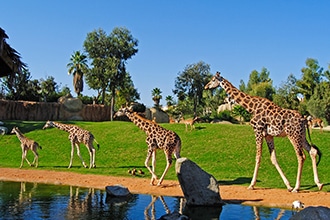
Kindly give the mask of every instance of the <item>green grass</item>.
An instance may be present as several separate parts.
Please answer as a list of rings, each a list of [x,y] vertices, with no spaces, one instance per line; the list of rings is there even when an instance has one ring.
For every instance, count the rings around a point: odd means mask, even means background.
[[[100,149],[96,151],[96,169],[84,169],[75,151],[72,169],[66,169],[69,163],[71,146],[68,137],[68,133],[55,128],[44,130],[42,128],[45,122],[6,121],[6,126],[10,129],[17,125],[26,136],[38,142],[43,148],[39,152],[39,168],[29,167],[25,162],[22,169],[36,169],[62,171],[119,176],[128,176],[128,169],[137,168],[145,171],[145,175],[134,178],[151,178],[144,165],[147,148],[145,141],[146,134],[132,123],[128,122],[69,122],[91,131],[100,144]],[[255,163],[255,145],[254,134],[251,127],[247,125],[207,124],[196,124],[196,130],[186,132],[184,124],[161,124],[165,128],[175,131],[182,139],[181,157],[186,157],[193,161],[203,169],[211,174],[223,184],[231,184],[248,186],[252,177]],[[293,148],[287,138],[275,138],[275,143],[278,162],[292,185],[294,187],[297,169],[297,159]],[[0,136],[0,167],[7,167],[18,168],[21,160],[21,153],[20,142],[15,135]],[[325,131],[322,133],[318,130],[314,130],[312,134],[313,143],[317,145],[323,153],[322,160],[318,167],[320,181],[325,184],[323,191],[330,191],[330,186],[329,182],[330,150],[328,143],[330,132]],[[285,187],[277,171],[271,163],[267,146],[264,144],[262,159],[258,177],[257,187],[281,188]],[[301,182],[301,189],[316,191],[317,187],[314,183],[310,156],[306,152],[306,157]],[[165,157],[163,151],[158,151],[156,173],[160,177],[166,165]],[[86,147],[81,144],[81,151],[85,162],[89,165],[89,156]],[[173,165],[164,179],[177,179]],[[33,154],[29,151],[28,156],[29,160],[33,161]]]

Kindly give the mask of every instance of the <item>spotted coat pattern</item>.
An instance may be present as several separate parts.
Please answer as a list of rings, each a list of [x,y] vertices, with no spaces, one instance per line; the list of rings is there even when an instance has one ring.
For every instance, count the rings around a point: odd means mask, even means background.
[[[271,156],[272,163],[276,168],[280,175],[288,190],[294,192],[298,192],[300,187],[300,182],[303,164],[305,160],[305,156],[303,149],[309,152],[312,162],[314,177],[314,181],[320,190],[321,190],[323,186],[320,182],[318,177],[317,168],[316,156],[319,155],[319,163],[321,156],[321,151],[314,145],[310,145],[306,139],[307,120],[298,112],[294,110],[284,109],[276,105],[268,99],[249,95],[242,92],[235,87],[228,81],[221,76],[218,71],[204,89],[213,89],[219,86],[223,88],[230,97],[252,114],[252,118],[250,123],[255,133],[256,144],[257,148],[256,157],[256,161],[254,173],[249,189],[254,189],[257,180],[257,176],[261,158],[263,139],[265,139]],[[298,162],[298,169],[297,173],[296,184],[294,188],[291,187],[289,182],[277,162],[273,137],[285,137],[286,135],[294,147]]]
[[[95,139],[93,135],[90,131],[79,128],[78,126],[51,121],[47,121],[43,128],[44,129],[51,127],[54,127],[67,132],[70,133],[68,137],[71,143],[71,156],[70,163],[68,167],[69,168],[73,167],[72,166],[74,150],[74,147],[76,147],[78,156],[79,156],[81,160],[84,167],[87,168],[87,166],[84,161],[80,153],[80,144],[83,143],[87,148],[89,152],[90,156],[90,164],[89,168],[94,168],[96,167],[95,162],[95,149],[93,145],[93,141],[96,141],[98,148],[99,146],[98,142]]]
[[[120,109],[115,116],[121,116],[125,115],[137,126],[146,133],[147,136],[146,141],[148,148],[147,156],[145,161],[145,165],[149,171],[152,175],[150,184],[154,186],[154,181],[156,181],[157,177],[155,173],[156,151],[158,149],[163,150],[166,156],[167,164],[165,169],[161,177],[158,181],[157,185],[161,185],[162,182],[166,174],[172,163],[172,153],[176,158],[180,158],[181,144],[181,140],[179,136],[174,132],[166,129],[154,122],[142,117],[135,112],[132,112],[128,107]],[[148,165],[152,156],[152,170]]]
[[[21,143],[22,153],[22,158],[20,168],[23,166],[24,160],[25,159],[26,161],[30,166],[35,165],[35,167],[38,167],[38,161],[39,155],[37,151],[38,148],[42,149],[41,148],[41,147],[37,142],[26,137],[18,128],[19,127],[14,127],[11,132],[13,134],[15,133],[17,137]],[[30,150],[32,151],[34,155],[34,159],[32,163],[32,165],[29,161],[26,156],[27,156],[27,152]]]

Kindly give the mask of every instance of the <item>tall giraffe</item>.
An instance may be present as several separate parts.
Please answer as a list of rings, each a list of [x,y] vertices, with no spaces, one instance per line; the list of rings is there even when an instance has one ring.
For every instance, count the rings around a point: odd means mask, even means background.
[[[156,123],[144,118],[131,110],[130,108],[126,107],[119,110],[114,116],[117,117],[125,115],[136,125],[147,134],[146,142],[148,146],[147,156],[145,161],[145,165],[147,169],[148,169],[152,176],[150,184],[154,186],[154,181],[158,179],[155,173],[156,151],[158,148],[164,151],[166,157],[167,163],[166,167],[161,177],[158,181],[157,185],[160,186],[166,174],[172,163],[172,155],[173,153],[176,159],[180,158],[181,144],[181,140],[179,136],[174,132],[166,129],[162,127]],[[152,169],[148,166],[151,156],[152,158]]]
[[[15,133],[17,137],[21,143],[22,153],[22,158],[20,168],[23,166],[24,160],[25,159],[26,161],[30,166],[35,165],[35,167],[38,167],[38,158],[39,156],[37,150],[38,148],[42,149],[42,148],[37,142],[26,137],[24,135],[18,128],[19,127],[14,127],[11,132],[13,134]],[[32,151],[34,155],[34,159],[32,163],[32,165],[26,157],[28,150],[31,150]]]
[[[74,152],[74,148],[76,145],[77,150],[77,154],[80,158],[84,167],[87,168],[87,166],[84,161],[80,153],[80,143],[84,143],[87,148],[89,152],[90,158],[90,164],[89,168],[94,168],[96,167],[95,162],[95,149],[93,145],[93,141],[95,141],[99,149],[99,145],[98,143],[91,132],[87,130],[82,129],[77,126],[74,125],[64,124],[57,122],[51,121],[47,121],[43,128],[44,129],[51,127],[54,127],[67,132],[70,133],[68,137],[71,143],[71,154],[70,163],[68,167],[69,168],[73,167],[72,166]]]
[[[211,80],[205,87],[205,89],[212,89],[219,86],[223,88],[230,97],[236,101],[240,105],[253,115],[250,123],[255,133],[256,145],[257,149],[256,156],[256,160],[254,172],[249,189],[254,189],[256,182],[261,159],[263,139],[265,139],[269,149],[272,164],[275,166],[288,190],[294,192],[298,192],[300,187],[300,181],[304,162],[306,157],[302,149],[304,149],[309,152],[312,162],[314,176],[314,180],[320,191],[323,186],[318,177],[317,166],[321,158],[321,151],[314,145],[310,145],[306,139],[307,120],[296,111],[282,108],[265,98],[251,96],[240,91],[236,88],[228,81],[221,76],[219,72],[216,73]],[[277,162],[273,137],[283,137],[287,136],[295,150],[298,162],[298,167],[295,188],[291,187],[289,182]],[[319,155],[319,161],[316,163],[316,156]]]

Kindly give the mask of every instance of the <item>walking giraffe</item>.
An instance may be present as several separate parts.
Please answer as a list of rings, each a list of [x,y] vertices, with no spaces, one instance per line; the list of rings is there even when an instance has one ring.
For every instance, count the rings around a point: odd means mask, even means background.
[[[219,72],[216,73],[211,80],[205,87],[205,89],[212,89],[221,86],[231,98],[235,100],[240,105],[253,115],[250,123],[255,133],[256,145],[257,149],[256,156],[256,160],[254,172],[249,189],[254,189],[256,182],[261,159],[263,139],[265,139],[269,149],[272,164],[275,166],[288,190],[294,192],[298,192],[300,187],[300,181],[302,172],[303,164],[306,158],[303,149],[309,152],[312,162],[314,176],[314,180],[320,191],[323,186],[318,177],[317,166],[321,159],[321,152],[315,145],[311,145],[307,142],[306,137],[307,120],[296,111],[282,108],[265,98],[251,96],[240,91],[236,88],[228,81],[221,76]],[[273,137],[284,137],[287,136],[295,150],[298,162],[298,168],[295,188],[291,187],[289,182],[277,162]],[[319,161],[316,163],[316,156],[319,155]]]
[[[77,154],[80,158],[84,167],[87,168],[87,166],[84,161],[80,153],[80,143],[84,143],[87,148],[89,152],[90,158],[90,164],[89,168],[94,168],[96,167],[95,162],[95,149],[93,145],[93,141],[95,141],[99,149],[99,145],[92,133],[87,130],[82,129],[77,126],[73,125],[58,123],[60,122],[47,121],[43,128],[44,129],[51,127],[54,127],[67,132],[70,133],[68,137],[71,143],[71,154],[70,163],[68,167],[69,168],[73,167],[72,166],[74,152],[74,148],[76,145],[77,150]]]
[[[38,160],[39,154],[38,156],[37,150],[38,148],[42,149],[42,148],[36,141],[29,139],[23,135],[23,133],[17,128],[19,127],[14,127],[11,132],[13,135],[15,132],[17,137],[21,143],[22,153],[22,158],[20,168],[23,166],[24,160],[25,159],[30,166],[35,165],[35,167],[38,167]],[[34,155],[34,159],[32,165],[29,161],[26,156],[27,156],[28,149],[32,151]]]
[[[166,167],[161,177],[158,181],[157,185],[160,186],[166,174],[172,163],[172,155],[173,153],[176,159],[180,158],[181,144],[181,140],[179,136],[174,132],[166,129],[162,127],[156,123],[144,118],[131,110],[130,108],[126,107],[119,110],[114,116],[117,117],[125,115],[136,125],[147,134],[146,142],[148,146],[147,156],[145,161],[145,165],[147,169],[148,169],[152,176],[150,184],[154,186],[154,181],[158,179],[155,173],[156,151],[158,148],[164,151],[166,157],[167,163]],[[152,169],[148,166],[151,156],[152,158]]]

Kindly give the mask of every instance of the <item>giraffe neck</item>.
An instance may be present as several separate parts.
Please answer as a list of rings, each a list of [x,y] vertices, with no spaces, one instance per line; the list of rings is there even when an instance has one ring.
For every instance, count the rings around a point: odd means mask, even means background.
[[[150,133],[151,131],[151,127],[158,127],[158,125],[147,119],[146,119],[134,112],[126,112],[126,116],[136,125],[142,130],[146,132],[146,133]]]
[[[73,125],[62,124],[62,123],[57,122],[53,122],[54,127],[58,128],[59,129],[67,132],[71,132],[71,130],[73,126]]]
[[[26,140],[26,138],[21,131],[20,131],[16,129],[15,130],[16,135],[20,141],[21,143],[25,138]]]
[[[241,91],[234,86],[227,80],[222,77],[221,83],[221,87],[225,90],[227,94],[229,94],[231,98],[235,100],[236,104],[237,103],[246,109],[248,112],[253,113],[255,109],[254,107],[256,103],[252,100],[253,98],[253,97]]]

